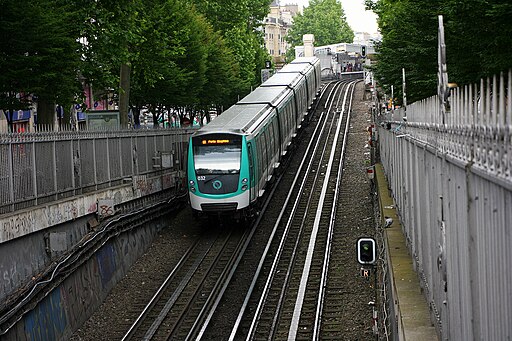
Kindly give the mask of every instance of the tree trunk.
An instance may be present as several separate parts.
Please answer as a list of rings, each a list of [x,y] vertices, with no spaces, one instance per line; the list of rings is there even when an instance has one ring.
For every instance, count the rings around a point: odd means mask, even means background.
[[[39,98],[37,102],[37,122],[38,130],[44,130],[49,131],[54,130],[56,121],[55,102],[47,100],[43,98]]]
[[[123,129],[127,129],[129,125],[128,113],[129,107],[130,82],[131,65],[130,63],[125,63],[121,65],[120,74],[119,104],[120,126]]]

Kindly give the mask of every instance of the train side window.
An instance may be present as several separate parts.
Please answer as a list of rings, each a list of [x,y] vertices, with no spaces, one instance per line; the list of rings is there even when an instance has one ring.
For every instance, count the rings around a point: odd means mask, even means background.
[[[274,119],[271,124],[272,126],[272,133],[273,145],[274,151],[273,149],[274,154],[278,154],[279,152],[279,138],[278,134],[277,121]]]
[[[279,144],[282,145],[284,138],[285,134],[284,119],[280,113],[280,111],[278,115],[277,113],[278,118],[277,121],[279,137]]]
[[[289,136],[290,128],[290,120],[288,112],[285,107],[282,109],[282,113],[285,123],[285,130],[286,136]]]
[[[274,122],[272,120],[269,125],[269,133],[270,137],[269,142],[270,140],[271,154],[272,159],[276,153],[275,142],[274,126]]]
[[[290,131],[295,131],[295,130],[297,123],[297,119],[293,109],[290,105],[287,105],[286,109],[287,113],[287,115],[289,118],[290,124],[290,128],[289,126]]]
[[[261,133],[260,143],[262,152],[261,154],[262,158],[262,166],[263,166],[261,170],[262,173],[266,172],[267,168],[266,165],[268,165],[267,150],[267,146],[265,133],[263,130]]]
[[[285,108],[284,112],[287,119],[287,131],[289,136],[289,133],[292,129],[293,125],[293,120],[291,119],[290,110],[287,108]]]
[[[281,133],[282,137],[281,141],[284,141],[287,135],[287,123],[286,112],[285,114],[284,110],[280,110],[279,113],[281,124]]]
[[[307,94],[307,90],[305,84],[306,83],[303,83],[300,90],[301,91],[300,104],[300,110],[304,112],[307,110],[307,100],[308,102]],[[306,103],[305,105],[303,104]]]
[[[270,139],[269,125],[267,125],[267,126],[265,129],[265,136],[267,152],[267,165],[269,165],[271,161],[272,155],[271,149],[272,147],[272,142]]]
[[[258,159],[257,157],[258,165],[258,181],[260,180],[263,175],[264,170],[263,163],[264,154],[263,156],[262,134],[258,134],[256,138],[256,143],[257,153]]]

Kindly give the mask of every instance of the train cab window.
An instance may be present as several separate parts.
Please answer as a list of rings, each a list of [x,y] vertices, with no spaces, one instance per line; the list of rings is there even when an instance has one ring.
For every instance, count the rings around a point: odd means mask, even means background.
[[[198,136],[193,139],[193,150],[196,175],[229,174],[238,174],[240,171],[242,145],[240,137],[233,135],[223,136],[211,136]]]

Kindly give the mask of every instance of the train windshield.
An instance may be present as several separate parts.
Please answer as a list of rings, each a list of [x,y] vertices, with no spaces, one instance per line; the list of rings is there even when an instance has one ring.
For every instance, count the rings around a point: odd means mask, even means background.
[[[207,136],[200,136],[193,138],[193,150],[196,175],[231,174],[237,174],[240,172],[241,154],[241,137],[234,135],[209,135]]]

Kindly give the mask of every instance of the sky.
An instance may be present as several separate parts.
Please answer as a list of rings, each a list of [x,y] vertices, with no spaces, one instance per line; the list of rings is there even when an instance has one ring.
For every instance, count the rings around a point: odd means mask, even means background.
[[[371,34],[379,32],[376,21],[376,15],[371,11],[365,11],[364,6],[364,0],[341,0],[342,5],[348,22],[352,29],[356,32],[367,32]],[[294,3],[300,6],[307,6],[310,0],[280,0],[281,5]]]

